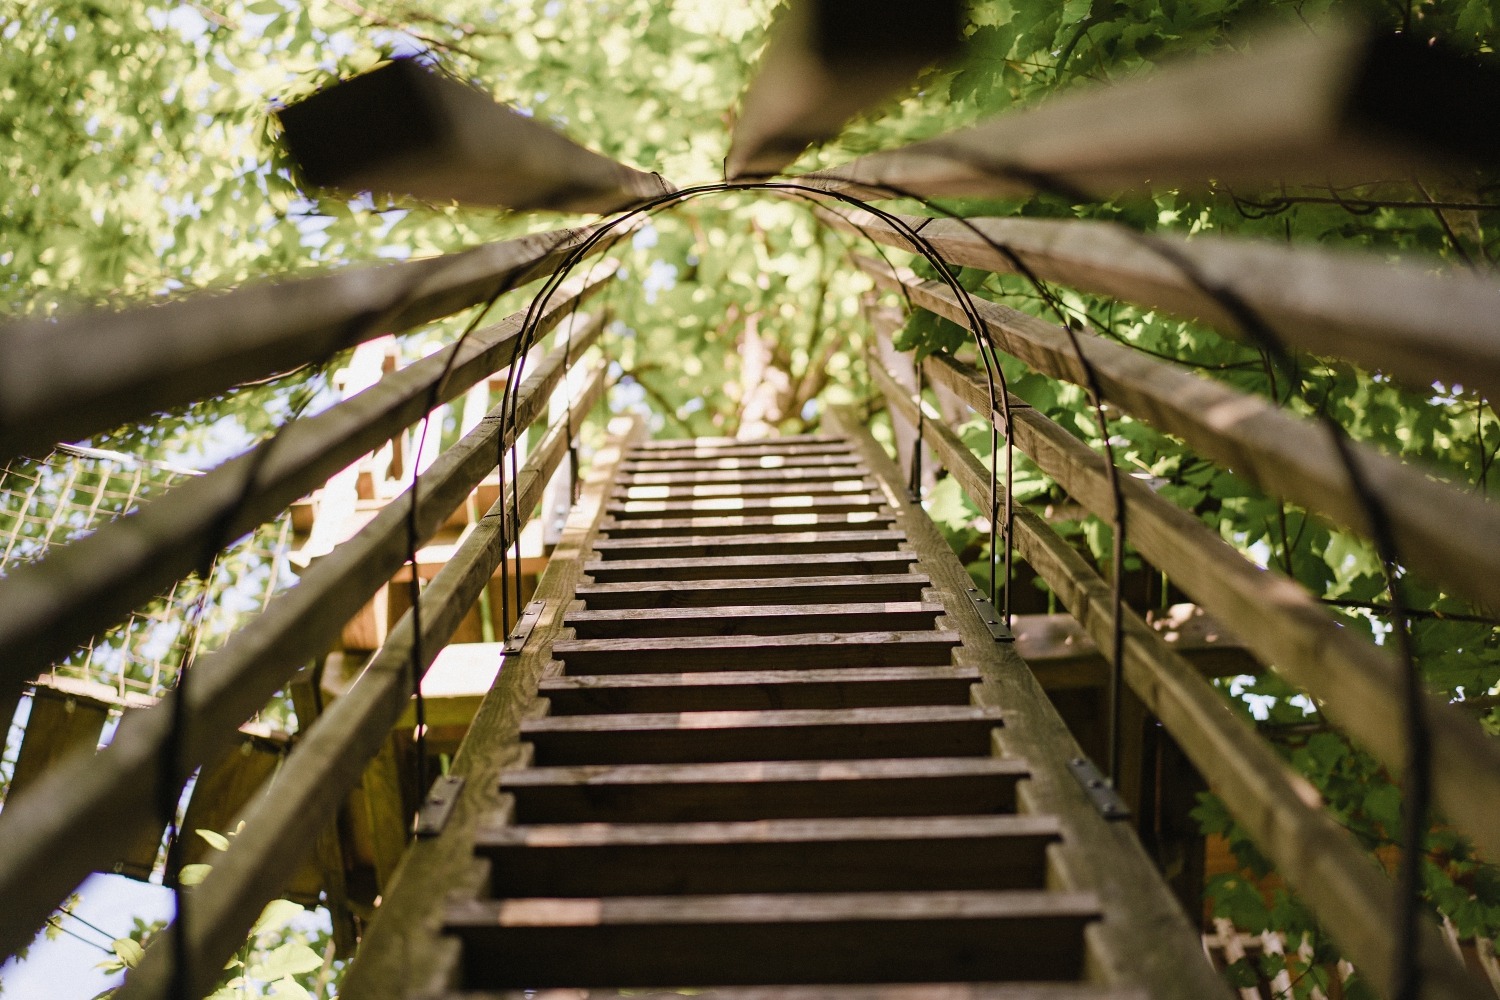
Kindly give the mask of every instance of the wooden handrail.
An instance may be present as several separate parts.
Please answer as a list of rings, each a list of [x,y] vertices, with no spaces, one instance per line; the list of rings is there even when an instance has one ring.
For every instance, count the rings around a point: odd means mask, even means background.
[[[408,329],[487,300],[499,290],[513,288],[552,273],[597,230],[588,228],[557,230],[484,246],[447,256],[257,284],[223,293],[203,292],[178,301],[115,313],[88,312],[54,322],[31,320],[0,327],[0,460],[99,432],[213,394],[242,383],[317,362],[374,337]],[[592,249],[596,253],[612,244],[605,238]]]
[[[1286,413],[1267,400],[1251,396],[1082,330],[1075,334],[1106,400],[1165,432],[1179,436],[1198,453],[1229,468],[1267,493],[1282,497],[1361,534],[1369,535],[1368,513],[1348,481],[1340,455],[1324,428]],[[1429,478],[1421,471],[1357,442],[1349,444],[1367,482],[1382,500],[1402,561],[1429,579],[1451,585],[1455,591],[1487,606],[1500,607],[1500,507]],[[1083,385],[1089,380],[1064,329],[1007,307],[974,297],[973,302],[997,347],[1050,377]],[[858,265],[884,288],[902,290],[913,303],[961,324],[968,324],[960,301],[948,287],[861,257]],[[1461,535],[1451,531],[1456,523],[1469,528]]]
[[[155,822],[155,792],[162,778],[160,760],[174,742],[183,780],[193,767],[211,762],[231,746],[238,724],[260,709],[303,663],[330,646],[344,624],[405,561],[410,490],[390,502],[364,529],[306,570],[299,585],[278,596],[265,611],[194,667],[183,730],[172,739],[172,692],[155,708],[127,714],[110,745],[97,755],[81,754],[62,762],[0,814],[0,888],[11,918],[0,924],[0,954],[13,954],[59,901],[91,871],[106,869],[129,839]],[[566,346],[556,350],[519,389],[515,425],[498,406],[458,444],[446,450],[419,479],[418,542],[430,537],[514,442],[514,434],[545,412],[549,396],[567,368]],[[603,323],[594,320],[573,338],[573,352],[582,351],[598,335]],[[592,401],[602,389],[603,369],[595,370],[586,399]]]
[[[208,552],[256,527],[325,482],[327,478],[423,417],[429,402],[444,403],[511,361],[525,326],[525,309],[499,323],[472,333],[449,365],[450,350],[438,351],[318,415],[291,423],[274,437],[205,475],[191,480],[75,543],[53,550],[41,562],[22,567],[0,582],[0,690],[18,685],[196,568]],[[589,277],[570,280],[538,319],[537,332],[545,332],[567,317],[575,306],[601,289],[616,270],[608,261]]]
[[[1225,303],[1226,296],[1248,308],[1289,349],[1350,360],[1428,393],[1435,381],[1477,390],[1488,398],[1500,398],[1500,339],[1496,333],[1496,316],[1500,314],[1500,288],[1492,277],[1450,268],[1435,272],[1432,263],[1411,259],[1393,263],[1376,255],[1226,237],[1142,233],[1108,222],[1021,218],[934,219],[906,215],[899,219],[915,229],[949,263],[1014,274],[1017,260],[1036,277],[1206,322],[1230,336],[1257,346]],[[869,212],[841,209],[818,211],[829,224],[903,250],[917,251],[900,230]]]
[[[1395,957],[1389,945],[1398,903],[1394,886],[1355,839],[1316,804],[1317,792],[1288,766],[1252,728],[1232,713],[1221,694],[1134,611],[1124,610],[1124,677],[1149,710],[1154,713],[1279,871],[1317,913],[1347,955],[1378,984],[1391,982]],[[1101,651],[1112,648],[1113,602],[1109,585],[1053,528],[1027,508],[1016,506],[1014,544],[1021,555],[1091,634]],[[991,511],[990,472],[945,423],[928,420],[923,424],[941,461],[977,505]],[[1478,999],[1482,994],[1442,941],[1438,926],[1429,920],[1422,928],[1422,959],[1427,975],[1424,996]],[[871,364],[870,373],[888,404],[910,424],[917,424],[917,402],[882,365]],[[1143,499],[1133,495],[1127,524],[1138,524]],[[1208,572],[1223,572],[1222,562],[1203,562]],[[1091,455],[1084,446],[1057,427],[1057,432]],[[1028,409],[1028,421],[1046,420]],[[1274,630],[1261,621],[1258,631]],[[1244,560],[1230,549],[1229,559]],[[1216,551],[1199,555],[1223,557]]]
[[[413,677],[414,624],[409,610],[351,688],[336,701],[299,740],[281,769],[271,780],[271,794],[256,797],[243,815],[244,827],[194,894],[191,920],[187,925],[191,954],[190,987],[196,995],[210,992],[225,962],[242,944],[264,906],[281,893],[341,802],[351,791],[401,715],[419,679]],[[603,368],[597,370],[591,391],[578,402],[572,423],[553,425],[503,495],[480,520],[422,593],[421,673],[426,671],[493,575],[503,551],[530,518],[549,479],[567,453],[567,446],[603,386]],[[172,936],[162,935],[116,996],[124,1000],[171,996]],[[511,523],[512,501],[520,510],[521,524]]]
[[[1082,199],[1148,186],[1202,185],[1209,180],[1251,183],[1405,180],[1413,173],[1494,158],[1500,87],[1496,74],[1446,51],[1430,50],[1413,37],[1381,36],[1354,28],[1299,29],[1251,44],[1247,53],[1220,54],[1179,64],[1117,85],[1070,92],[1034,108],[894,150],[867,155],[838,168],[807,175],[807,179],[874,199],[904,196],[1028,196],[1044,190]],[[1453,93],[1465,93],[1462,107],[1454,107]]]

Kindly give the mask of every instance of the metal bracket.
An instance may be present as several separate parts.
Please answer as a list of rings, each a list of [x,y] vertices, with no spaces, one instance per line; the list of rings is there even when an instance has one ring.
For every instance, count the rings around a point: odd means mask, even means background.
[[[1067,762],[1069,770],[1083,788],[1090,801],[1103,818],[1110,821],[1124,820],[1130,817],[1130,811],[1115,789],[1099,770],[1093,762],[1084,757],[1074,757]]]
[[[414,829],[415,837],[428,838],[440,835],[445,827],[458,801],[466,780],[456,775],[440,776],[434,783],[417,814]]]
[[[525,646],[545,606],[545,602],[541,600],[536,600],[527,605],[512,631],[507,637],[503,645],[503,655],[513,655],[520,652]]]
[[[966,595],[973,605],[993,638],[997,642],[1014,642],[1015,636],[1005,625],[1002,617],[989,599],[978,588],[970,586],[966,590]]]

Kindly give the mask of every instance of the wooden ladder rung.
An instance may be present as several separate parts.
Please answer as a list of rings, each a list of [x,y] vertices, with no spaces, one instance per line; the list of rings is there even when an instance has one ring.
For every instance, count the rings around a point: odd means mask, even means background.
[[[684,608],[726,605],[749,606],[918,601],[931,582],[927,575],[909,572],[856,575],[747,578],[678,579],[659,567],[652,582],[620,582],[578,586],[573,596],[591,610],[639,608]]]
[[[904,558],[907,563],[916,561],[916,556],[908,550],[892,551],[905,540],[901,531],[886,528],[816,532],[808,531],[774,535],[742,534],[714,537],[596,539],[592,545],[601,562],[647,559],[677,559],[690,560],[710,570],[720,564],[730,571],[737,565],[751,565],[729,561],[743,558],[757,557],[767,560],[763,565],[788,565],[787,555],[797,555],[797,563],[805,562],[803,556],[859,553]],[[585,566],[586,573],[597,562]],[[714,559],[713,567],[703,563]]]
[[[751,515],[724,515],[618,521],[612,518],[602,524],[600,530],[613,538],[662,536],[740,534],[749,531],[765,533],[787,533],[804,532],[814,527],[833,526],[852,528],[859,526],[871,528],[888,526],[894,523],[894,515],[885,507],[873,507],[866,510],[838,514],[788,513],[755,516]]]
[[[568,673],[613,673],[775,668],[790,662],[806,667],[863,667],[948,665],[954,648],[961,640],[958,633],[948,631],[888,632],[814,633],[774,636],[692,636],[671,638],[560,640],[554,643],[553,656],[564,662]]]
[[[732,605],[680,608],[637,608],[571,611],[565,616],[564,625],[574,630],[577,639],[615,639],[705,636],[774,636],[816,632],[847,633],[913,631],[932,628],[944,609],[940,604],[917,601],[888,601],[844,604]]]

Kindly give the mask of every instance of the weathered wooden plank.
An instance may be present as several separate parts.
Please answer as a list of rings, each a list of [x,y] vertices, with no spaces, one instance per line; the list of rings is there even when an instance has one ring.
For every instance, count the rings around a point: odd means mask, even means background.
[[[1500,398],[1500,352],[1491,318],[1500,312],[1500,290],[1484,276],[1459,267],[1435,270],[1435,261],[1414,259],[1399,261],[1320,246],[1198,235],[1189,239],[1165,233],[1142,233],[1112,223],[1011,217],[956,220],[903,217],[947,262],[1004,273],[1015,272],[1017,259],[1034,276],[1210,323],[1227,334],[1245,339],[1240,320],[1225,305],[1226,294],[1250,309],[1287,347],[1324,356],[1346,358],[1426,392],[1435,381],[1479,390],[1487,398]],[[890,246],[911,250],[911,244],[889,223],[868,212],[844,209],[819,214],[839,228],[854,230]]]
[[[844,633],[910,631],[932,628],[943,607],[918,600],[849,604],[730,606],[570,611],[565,621],[579,640],[648,638],[667,638],[683,636],[770,636],[817,632]]]
[[[727,445],[703,444],[689,441],[676,444],[657,442],[657,447],[633,449],[627,460],[632,463],[649,460],[676,460],[777,455],[839,455],[849,458],[851,454],[847,443],[837,439],[818,441],[789,441],[778,438],[763,440],[749,440]]]
[[[891,523],[889,512],[881,508],[839,514],[785,513],[759,516],[747,515],[731,515],[650,519],[626,521],[610,520],[601,528],[611,539],[667,536],[740,534],[750,531],[765,533],[800,533],[814,526],[883,527]]]
[[[1140,986],[1159,1000],[1202,1000],[1229,997],[1227,987],[1203,956],[1201,941],[1126,823],[1107,823],[1089,802],[1065,763],[1080,752],[1076,743],[1027,668],[1008,643],[996,643],[982,618],[964,595],[973,582],[929,517],[900,491],[904,478],[849,410],[832,406],[823,416],[825,426],[848,433],[893,497],[899,520],[949,610],[949,619],[965,638],[959,658],[980,668],[987,681],[975,691],[977,703],[1000,705],[1006,713],[1007,726],[996,731],[998,751],[1031,759],[1030,778],[1022,787],[1023,812],[1054,814],[1062,825],[1064,841],[1050,850],[1052,885],[1067,889],[1097,892],[1107,917],[1091,931],[1090,979],[1116,987]]]
[[[587,990],[587,1000],[677,1000],[689,995],[700,1000],[1148,1000],[1148,994],[1141,990],[1107,987],[1091,983],[1029,983],[944,983],[746,987],[692,988],[688,990],[632,990],[624,992],[596,989]],[[434,995],[433,1000],[581,1000],[579,991],[570,989],[552,990],[520,991],[474,991],[448,992]]]
[[[648,986],[653,984],[926,981],[946,976],[978,980],[1076,979],[1084,972],[1084,925],[1098,918],[1097,901],[1091,894],[1014,890],[993,892],[804,894],[580,899],[519,899],[454,902],[444,912],[445,929],[462,938],[466,981],[479,987]]]
[[[189,480],[78,541],[51,550],[43,560],[20,568],[0,581],[0,687],[18,685],[197,568],[205,553],[249,532],[325,482],[327,478],[423,417],[429,404],[450,400],[510,361],[520,341],[527,313],[523,309],[500,323],[473,332],[449,365],[449,350],[430,355],[355,396],[312,417],[294,421],[270,439],[203,476]],[[587,282],[572,281],[538,320],[541,333],[569,318],[576,304],[602,288],[615,268],[602,266]]]
[[[608,573],[621,563],[670,559],[701,564],[709,558],[731,570],[743,558],[764,558],[766,567],[788,565],[785,556],[795,554],[800,562],[821,555],[848,554],[850,563],[860,563],[866,557],[877,562],[888,557],[902,558],[902,552],[892,551],[904,538],[899,531],[885,530],[809,531],[785,534],[748,534],[714,537],[598,539],[593,548],[604,562],[598,564],[601,572]],[[768,568],[760,575],[769,575],[772,571]]]
[[[611,500],[659,500],[710,497],[770,497],[796,494],[811,496],[868,492],[872,485],[868,479],[852,478],[841,480],[797,482],[732,483],[713,483],[701,484],[625,486],[611,494]]]
[[[1366,536],[1371,532],[1367,512],[1350,484],[1337,448],[1325,429],[1265,401],[1081,330],[1076,337],[1107,401],[1186,441],[1195,451],[1228,467],[1267,492],[1282,497]],[[1359,443],[1349,445],[1367,485],[1379,496],[1404,565],[1487,606],[1500,606],[1500,506],[1431,479],[1422,471]],[[1088,382],[1065,330],[1006,307],[975,298],[974,303],[997,347],[1051,377],[1084,384]],[[894,271],[882,263],[861,258],[861,267],[884,287],[901,286],[914,303],[961,323],[967,322],[958,301],[946,287]]]
[[[1307,786],[1256,733],[1232,713],[1219,693],[1136,614],[1127,613],[1124,677],[1148,708],[1156,715],[1283,875],[1301,892],[1348,954],[1380,984],[1393,982],[1390,930],[1395,920],[1395,888],[1349,833],[1315,805]],[[1052,587],[1101,645],[1110,643],[1114,602],[1108,584],[1049,526],[1025,510],[1017,513],[1015,541],[1020,553]],[[1432,996],[1478,998],[1477,986],[1444,950],[1435,925],[1426,927],[1422,942],[1425,992]],[[933,427],[933,441],[946,466],[974,496],[987,495],[989,474],[947,426]],[[1202,556],[1211,572],[1223,573],[1225,559]]]
[[[718,469],[702,471],[660,472],[639,472],[622,477],[621,482],[628,487],[644,485],[685,485],[705,483],[751,483],[760,482],[793,483],[861,478],[867,474],[858,464],[847,463],[839,465],[773,468]]]
[[[990,730],[1002,722],[998,710],[966,706],[905,706],[872,708],[723,711],[610,715],[547,716],[523,722],[520,735],[534,746],[538,766],[593,764],[702,763],[773,760],[820,760],[985,755],[990,747]]]
[[[568,673],[663,672],[738,669],[772,669],[793,663],[808,667],[863,667],[947,665],[959,637],[953,632],[918,631],[904,632],[808,633],[777,636],[730,636],[634,639],[560,640],[554,644],[554,656],[565,663]]]
[[[800,435],[786,435],[768,439],[748,439],[729,437],[708,437],[642,440],[629,448],[629,454],[655,450],[674,450],[692,447],[725,448],[766,448],[784,445],[817,444],[839,444],[845,440],[837,435],[813,433]]]
[[[347,191],[406,195],[430,201],[577,212],[612,212],[676,190],[657,174],[636,170],[575,143],[559,132],[498,102],[476,87],[433,71],[417,60],[404,57],[324,89],[279,111],[284,140],[306,183]]]
[[[742,497],[738,496],[704,497],[681,500],[667,499],[624,499],[611,502],[609,515],[617,521],[638,519],[712,515],[734,513],[746,516],[762,516],[785,513],[847,513],[868,511],[879,508],[881,501],[879,497],[867,494],[854,493],[816,496],[799,494],[763,497]]]
[[[774,454],[681,459],[644,457],[628,460],[622,467],[622,472],[637,479],[643,474],[721,472],[726,471],[750,471],[841,468],[851,464],[851,456],[845,453],[832,454]]]
[[[520,823],[741,821],[771,819],[992,814],[1014,812],[1016,783],[1030,773],[1026,763],[1015,759],[965,757],[885,760],[813,761],[532,768],[508,771],[501,776],[501,789],[515,797],[517,819]]]
[[[1136,479],[1120,477],[1132,544],[1241,638],[1256,655],[1319,699],[1322,711],[1399,774],[1406,756],[1403,725],[1404,686],[1392,654],[1349,633],[1298,584],[1249,563],[1200,521],[1156,495]],[[1500,747],[1464,712],[1435,698],[1424,707],[1432,724],[1434,795],[1447,817],[1474,837],[1487,851],[1500,851]],[[1017,444],[1078,501],[1107,517],[1113,502],[1102,459],[1054,424],[1032,411],[1018,411],[1013,415]],[[972,401],[979,391],[975,374],[947,364],[929,366],[931,377],[947,381]]]
[[[862,575],[773,577],[726,579],[721,576],[697,583],[672,578],[669,574],[659,571],[652,582],[605,583],[578,587],[576,595],[590,609],[710,607],[726,604],[736,606],[918,601],[929,580],[923,575],[909,572]]]
[[[795,669],[661,674],[623,674],[564,676],[543,679],[537,694],[548,699],[554,712],[563,714],[694,711],[713,710],[845,708],[970,703],[969,687],[980,678],[971,667],[929,667],[841,668],[818,670]]]
[[[19,796],[0,815],[0,888],[15,919],[0,929],[0,953],[24,945],[28,937],[16,928],[29,919],[38,927],[67,893],[90,872],[110,866],[129,842],[155,821],[155,793],[163,774],[159,762],[168,744],[176,746],[184,781],[193,766],[210,762],[235,742],[238,724],[258,711],[299,665],[331,647],[344,623],[404,561],[408,539],[410,494],[402,494],[355,536],[306,569],[298,586],[278,596],[263,614],[249,622],[221,648],[197,661],[180,732],[173,732],[171,693],[155,708],[127,714],[109,747],[95,759],[71,764],[36,789],[35,807]],[[417,537],[425,540],[493,466],[496,458],[510,443],[497,410],[422,475],[416,517]],[[532,421],[563,371],[565,355],[555,352],[522,386],[516,408],[523,423]],[[603,389],[604,366],[596,366],[575,410],[579,420]]]
[[[526,520],[539,502],[543,489],[565,454],[573,430],[564,423],[551,428],[504,495],[474,527],[456,553],[423,591],[420,648],[411,613],[404,615],[385,644],[347,692],[334,703],[301,738],[278,775],[274,795],[257,798],[243,815],[244,828],[217,860],[207,879],[195,890],[192,917],[185,929],[189,944],[189,979],[194,995],[211,989],[225,960],[240,946],[263,908],[279,892],[290,872],[287,862],[299,860],[311,849],[327,817],[366,772],[367,764],[389,744],[391,728],[405,708],[415,686],[493,574],[504,546],[502,528],[514,503]],[[143,960],[120,993],[121,1000],[171,996],[173,950],[160,946]],[[390,759],[382,755],[376,766],[376,780],[390,781]],[[384,891],[395,874],[394,866],[379,873]],[[391,859],[376,855],[382,869]]]
[[[1082,199],[1145,186],[1201,186],[1211,180],[1243,184],[1362,182],[1386,180],[1476,163],[1493,153],[1488,137],[1494,130],[1471,119],[1451,137],[1431,110],[1455,91],[1469,93],[1488,110],[1500,106],[1500,87],[1493,72],[1446,51],[1431,50],[1411,36],[1385,36],[1324,24],[1316,34],[1300,27],[1257,41],[1246,49],[1187,62],[1118,84],[1071,92],[1031,109],[897,149],[864,156],[842,167],[809,175],[867,197],[893,197],[906,192],[927,196],[1026,196],[1047,190]]]
[[[499,289],[515,287],[552,273],[596,231],[592,227],[535,234],[450,255],[255,285],[225,293],[210,290],[173,302],[123,311],[80,313],[58,321],[30,320],[9,324],[0,333],[0,458],[45,450],[57,441],[70,441],[222,391],[234,385],[316,361],[376,336],[397,333],[488,299]],[[611,242],[603,239],[591,252],[605,249]]]
[[[649,583],[653,580],[687,580],[794,579],[798,577],[822,578],[822,574],[888,574],[913,565],[917,557],[909,552],[840,552],[829,550],[825,552],[797,552],[795,560],[783,555],[714,555],[711,562],[705,562],[706,555],[683,558],[640,559],[623,558],[589,562],[583,571],[595,580],[595,586],[616,586],[625,582]],[[873,546],[893,546],[901,536],[891,531],[891,536],[871,539]],[[611,550],[623,556],[639,552],[637,548]],[[870,532],[881,536],[887,532]]]
[[[1044,849],[1059,838],[1057,823],[1050,817],[1001,815],[867,819],[771,820],[738,823],[602,824],[518,827],[498,822],[478,829],[475,850],[491,862],[490,891],[494,897],[577,897],[739,893],[1041,889],[1045,879]]]
[[[83,752],[92,757],[109,714],[105,705],[54,691],[42,684],[33,689],[29,714],[15,762],[7,795],[13,797],[38,783],[43,775],[75,752]],[[4,723],[7,731],[11,721],[8,717]]]
[[[1012,625],[1017,651],[1033,670],[1044,688],[1050,692],[1072,688],[1101,686],[1107,683],[1108,665],[1098,645],[1079,622],[1069,614],[1014,615]],[[1205,677],[1224,677],[1260,673],[1264,668],[1239,641],[1216,625],[1193,625],[1194,619],[1179,628],[1166,628],[1159,619],[1150,622],[1171,648],[1186,659]]]

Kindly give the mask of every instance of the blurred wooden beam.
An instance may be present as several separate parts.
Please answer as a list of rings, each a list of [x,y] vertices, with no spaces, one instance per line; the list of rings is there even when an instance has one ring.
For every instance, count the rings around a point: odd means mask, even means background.
[[[1408,36],[1390,36],[1334,25],[1253,40],[1246,50],[1189,61],[1112,86],[1081,89],[1028,110],[809,175],[866,198],[891,198],[904,191],[923,196],[1025,197],[1048,191],[1083,201],[1138,187],[1204,186],[1209,180],[1250,185],[1408,180],[1411,174],[1493,162],[1500,156],[1500,76],[1494,69]]]
[[[279,112],[285,144],[307,183],[321,187],[412,196],[430,201],[576,212],[612,212],[676,190],[658,175],[633,169],[576,144],[553,129],[495,100],[478,88],[432,70],[413,59],[398,59],[357,77],[340,82]]]
[[[794,0],[777,21],[757,74],[744,97],[724,170],[730,180],[776,175],[808,146],[834,137],[851,117],[881,102],[914,80],[921,69],[956,50],[962,41],[963,4],[952,0]]]

